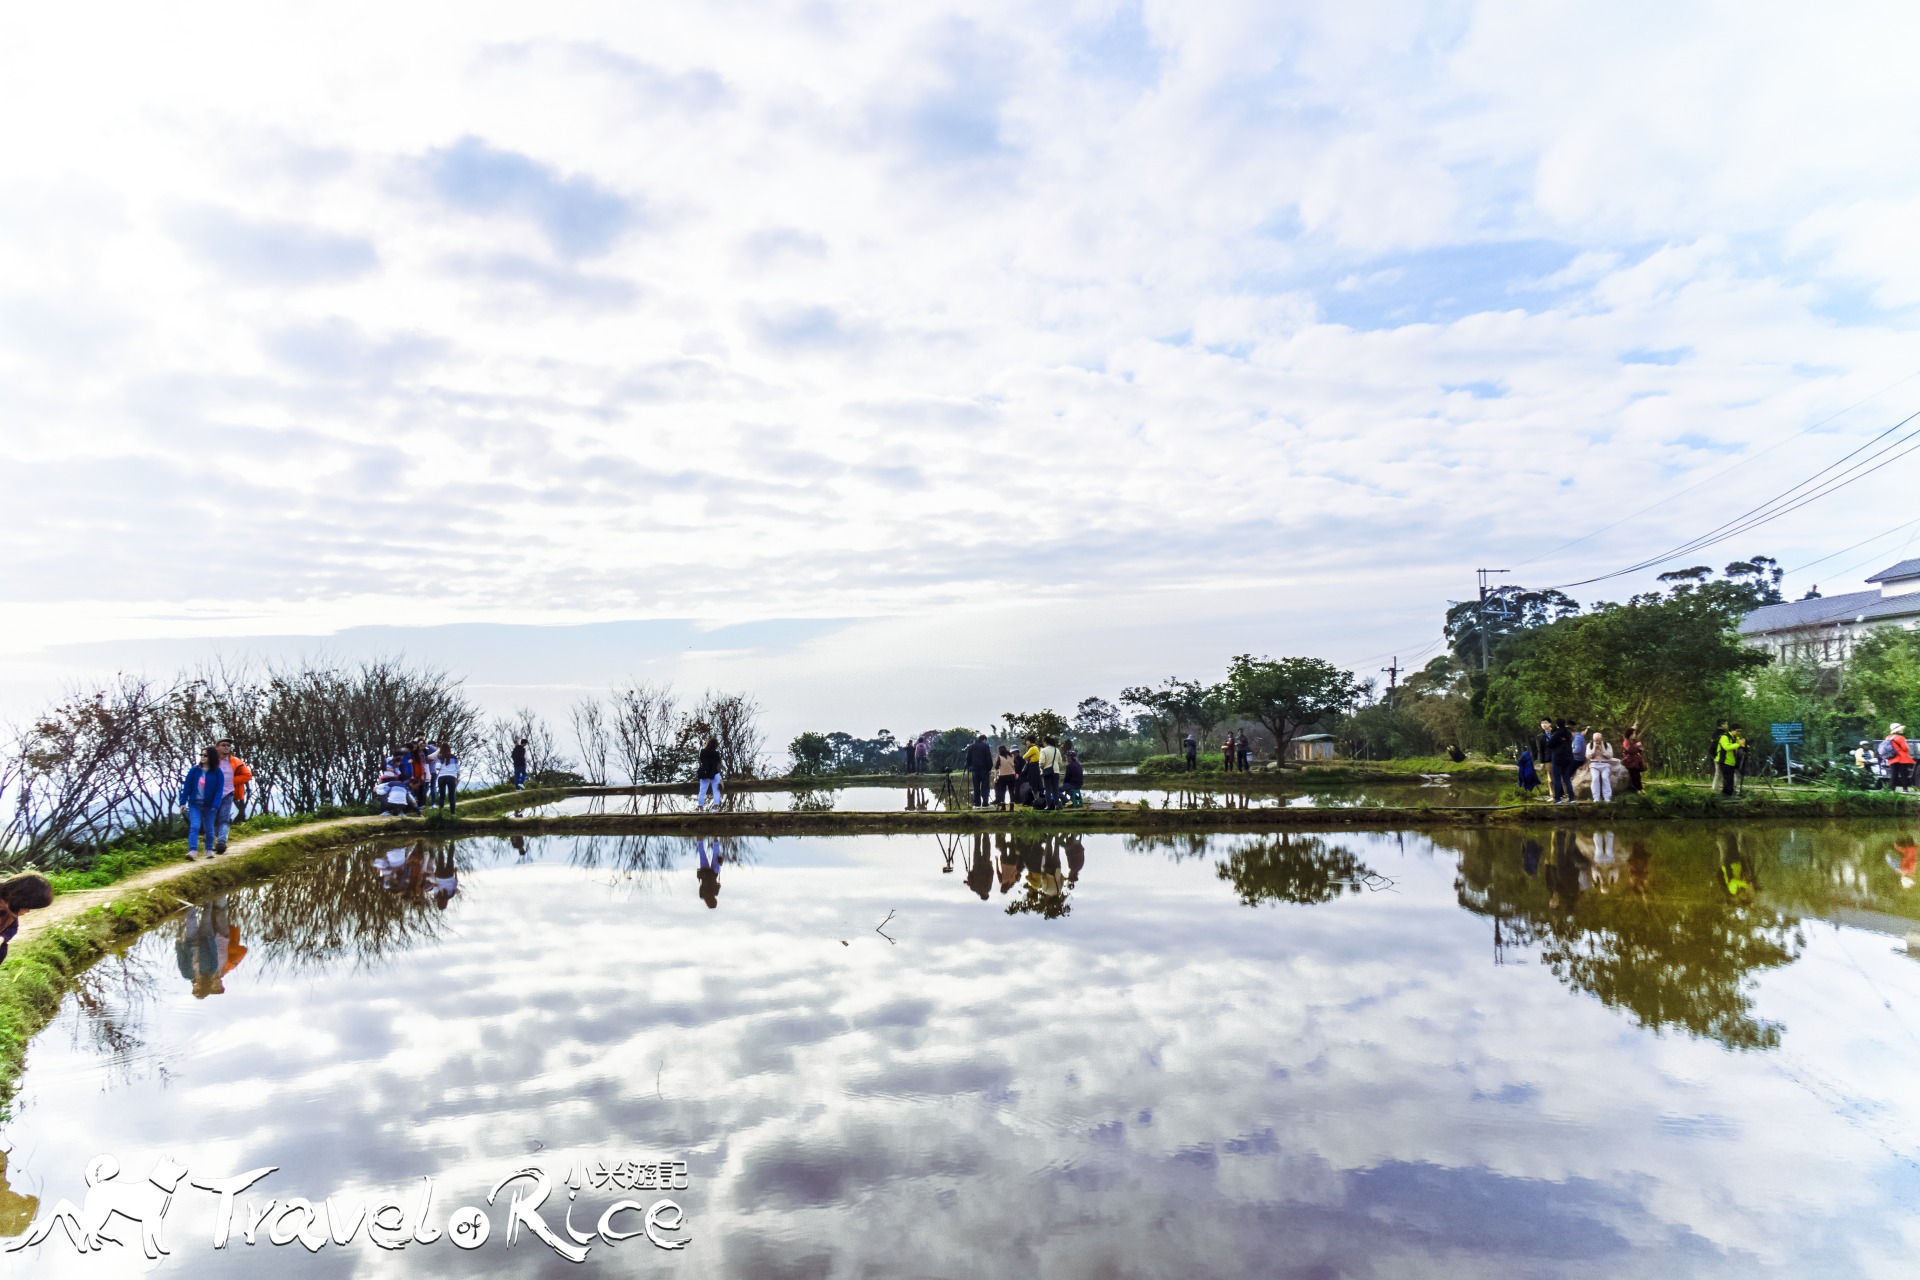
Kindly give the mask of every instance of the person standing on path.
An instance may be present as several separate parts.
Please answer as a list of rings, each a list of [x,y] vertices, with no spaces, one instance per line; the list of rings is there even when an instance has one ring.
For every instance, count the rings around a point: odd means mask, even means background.
[[[1229,772],[1233,771],[1236,757],[1236,742],[1234,734],[1230,733],[1222,744],[1222,757],[1223,771]]]
[[[1716,764],[1720,774],[1721,790],[1724,797],[1734,797],[1740,754],[1744,741],[1737,724],[1729,722],[1723,730],[1716,745]]]
[[[1574,771],[1576,771],[1585,764],[1587,759],[1586,733],[1577,729],[1572,734],[1571,746]]]
[[[1572,776],[1575,769],[1571,735],[1565,720],[1555,721],[1549,740],[1550,779],[1553,803],[1571,803],[1573,798],[1572,787]]]
[[[1890,758],[1892,786],[1895,791],[1903,792],[1912,788],[1914,782],[1915,764],[1908,740],[1904,737],[1904,725],[1897,722],[1890,724],[1887,741],[1892,748],[1892,754]]]
[[[1003,744],[1000,748],[994,764],[994,804],[996,808],[1011,809],[1018,776],[1019,767],[1008,747]]]
[[[1196,739],[1191,732],[1184,736],[1183,745],[1186,767],[1189,772],[1197,771],[1197,757],[1198,747]]]
[[[528,739],[522,738],[515,743],[512,749],[511,757],[513,772],[513,782],[516,790],[523,789],[528,775]]]
[[[979,734],[969,746],[966,753],[966,763],[971,783],[971,804],[975,807],[985,807],[988,803],[989,780],[994,766],[992,750],[984,734]]]
[[[1606,740],[1602,729],[1596,726],[1589,729],[1587,736],[1587,751],[1589,766],[1591,800],[1596,803],[1611,802],[1613,797],[1612,770],[1615,759]]]
[[[254,775],[247,763],[233,754],[233,744],[230,739],[222,738],[215,744],[222,757],[222,770],[228,793],[232,796],[232,821],[242,821],[246,818],[248,790]],[[224,842],[225,836],[224,830],[220,836]]]
[[[1240,772],[1246,772],[1250,771],[1252,760],[1251,735],[1244,732],[1239,737],[1237,749],[1237,767]]]
[[[449,743],[444,741],[439,744],[435,782],[435,806],[437,810],[443,803],[449,814],[455,813],[456,797],[461,767],[459,758]]]
[[[719,811],[721,798],[721,754],[715,737],[709,737],[699,756],[698,779],[698,811],[706,811],[709,797],[712,801],[714,811]]]
[[[211,856],[216,853],[215,836],[219,816],[225,800],[224,779],[219,752],[214,746],[204,750],[200,763],[187,771],[177,801],[188,822],[187,859],[195,860],[198,852],[204,852]]]
[[[1081,807],[1083,803],[1084,770],[1076,752],[1069,750],[1065,755],[1066,760],[1063,778],[1063,786],[1073,807]]]
[[[1646,767],[1643,746],[1637,726],[1630,726],[1623,734],[1621,746],[1621,760],[1628,773],[1628,791],[1637,794],[1643,790],[1642,777]]]
[[[1059,787],[1061,775],[1064,770],[1064,759],[1055,739],[1050,737],[1045,739],[1038,756],[1041,778],[1041,808],[1052,809],[1059,807],[1060,793]]]

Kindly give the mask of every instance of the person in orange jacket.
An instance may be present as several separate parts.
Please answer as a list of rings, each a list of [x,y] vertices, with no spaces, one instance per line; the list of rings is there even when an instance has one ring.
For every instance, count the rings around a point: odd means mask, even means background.
[[[216,743],[226,790],[216,828],[216,853],[225,853],[230,822],[245,820],[247,789],[254,773],[245,761],[233,754],[232,740],[223,738]]]

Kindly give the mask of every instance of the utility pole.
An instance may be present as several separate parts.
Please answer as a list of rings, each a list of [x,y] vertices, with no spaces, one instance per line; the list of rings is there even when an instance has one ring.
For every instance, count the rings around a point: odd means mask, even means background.
[[[1476,569],[1478,584],[1478,601],[1476,611],[1477,630],[1479,634],[1483,674],[1487,671],[1489,664],[1489,645],[1486,626],[1485,607],[1488,591],[1488,579],[1490,575],[1504,575],[1512,571],[1504,569],[1483,569]]]
[[[1396,654],[1389,667],[1380,669],[1383,673],[1389,674],[1389,689],[1387,694],[1386,703],[1390,710],[1393,705],[1393,699],[1397,678],[1398,667]]]

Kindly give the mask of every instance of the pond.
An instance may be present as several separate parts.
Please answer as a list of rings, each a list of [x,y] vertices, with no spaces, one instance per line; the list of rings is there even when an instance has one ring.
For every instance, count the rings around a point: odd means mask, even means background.
[[[1723,828],[1677,823],[1590,830],[1042,838],[932,835],[698,840],[663,836],[521,836],[358,848],[183,912],[92,971],[32,1047],[6,1146],[0,1229],[16,1235],[63,1196],[81,1204],[89,1159],[113,1152],[130,1183],[169,1156],[201,1180],[278,1166],[240,1199],[227,1248],[211,1249],[216,1196],[184,1189],[166,1221],[166,1274],[842,1276],[1908,1275],[1920,1238],[1920,1103],[1912,1086],[1920,1002],[1914,840],[1881,824]],[[471,1259],[446,1237],[391,1253],[360,1238],[273,1247],[269,1231],[306,1222],[302,1205],[399,1203],[405,1239],[430,1175],[429,1236],[461,1205],[485,1209],[492,1235]],[[137,1231],[83,1259],[60,1232],[0,1264],[18,1275],[126,1275],[138,1270]],[[608,1205],[669,1197],[684,1214],[662,1248],[593,1234]],[[558,1245],[523,1230],[507,1245],[509,1188],[489,1207],[488,1189],[532,1166],[552,1182],[542,1215]],[[568,1223],[591,1242],[580,1266],[561,1260]],[[244,1242],[245,1219],[273,1199],[283,1212]]]
[[[1301,791],[1188,789],[1176,786],[1146,787],[1095,781],[1083,790],[1086,800],[1130,807],[1144,802],[1154,808],[1217,809],[1469,806],[1496,805],[1505,785],[1481,779],[1424,784],[1417,777],[1406,781],[1321,786]],[[958,777],[950,791],[938,776],[928,787],[871,784],[801,790],[728,790],[723,794],[722,809],[729,812],[941,812],[971,808],[966,780]],[[692,792],[580,795],[529,807],[514,816],[547,817],[598,814],[676,814],[694,811],[696,801]]]

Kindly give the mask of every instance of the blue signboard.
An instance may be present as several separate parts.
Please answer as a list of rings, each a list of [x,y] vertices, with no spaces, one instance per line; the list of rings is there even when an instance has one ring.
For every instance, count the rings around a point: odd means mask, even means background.
[[[1776,722],[1771,725],[1771,739],[1776,744],[1803,744],[1803,722],[1794,722],[1782,723]]]

